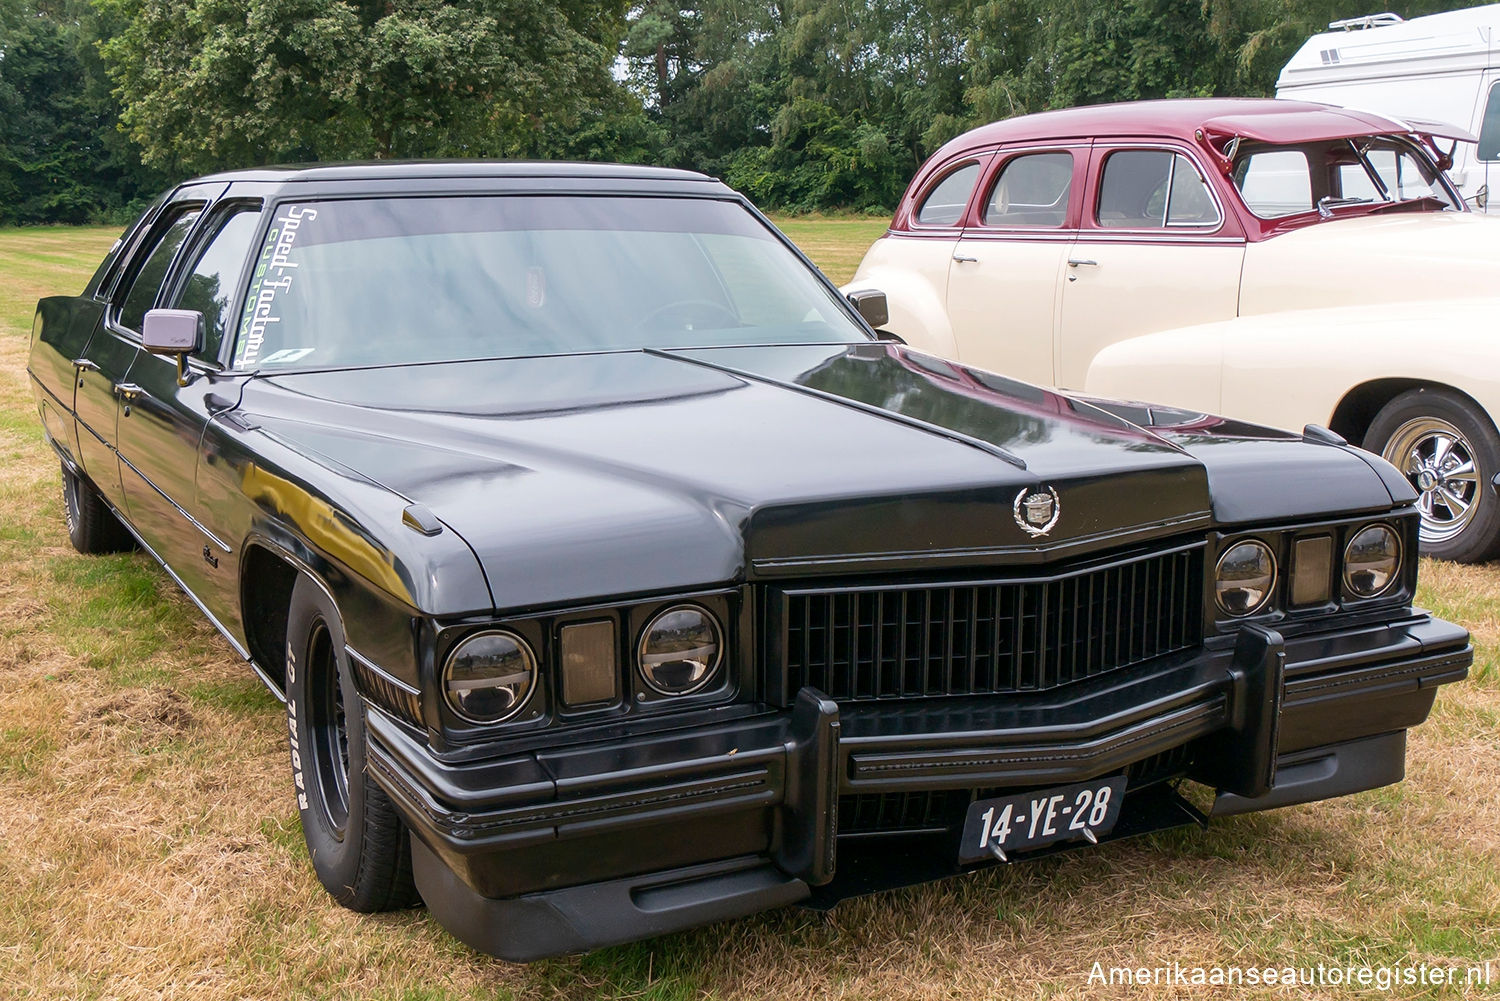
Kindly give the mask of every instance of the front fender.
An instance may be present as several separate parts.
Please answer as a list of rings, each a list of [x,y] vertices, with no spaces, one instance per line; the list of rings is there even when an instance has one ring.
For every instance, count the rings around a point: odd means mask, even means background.
[[[1328,424],[1344,396],[1357,387],[1381,380],[1409,380],[1452,387],[1474,398],[1491,414],[1500,413],[1500,349],[1491,332],[1500,310],[1500,298],[1288,311],[1171,330],[1121,341],[1099,353],[1085,378],[1088,393],[1172,404],[1296,431],[1309,423]]]
[[[1094,357],[1085,378],[1085,393],[1094,396],[1169,405],[1191,411],[1213,414],[1222,413],[1222,346],[1228,334],[1225,322],[1177,329],[1122,340],[1106,347]]]
[[[385,667],[410,675],[414,670],[414,624],[427,617],[483,613],[494,605],[482,567],[465,541],[450,526],[429,537],[403,523],[404,497],[329,460],[290,448],[264,429],[235,423],[221,417],[209,423],[199,470],[200,503],[220,536],[238,541],[234,553],[227,555],[235,585],[204,597],[211,609],[243,642],[250,630],[242,585],[249,551],[259,546],[321,579],[339,606],[349,644]]]

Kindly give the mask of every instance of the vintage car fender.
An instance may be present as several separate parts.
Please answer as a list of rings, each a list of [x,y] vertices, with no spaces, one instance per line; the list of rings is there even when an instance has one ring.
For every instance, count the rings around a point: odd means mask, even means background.
[[[886,294],[890,321],[881,328],[896,334],[913,347],[947,358],[960,357],[946,309],[948,269],[957,240],[921,240],[880,238],[868,251],[853,279],[839,290],[845,294],[866,289],[878,289]],[[936,243],[946,243],[946,251],[940,254],[934,252]]]
[[[411,500],[328,457],[297,448],[285,440],[274,423],[257,417],[232,421],[222,418],[210,423],[198,475],[199,492],[215,504],[230,535],[238,541],[225,556],[231,576],[197,596],[233,642],[251,654],[259,667],[275,677],[278,654],[256,641],[262,617],[280,594],[282,566],[309,574],[328,592],[344,615],[348,645],[410,685],[419,682],[411,638],[423,617],[455,615],[490,609],[493,601],[480,564],[464,539],[423,510],[410,514]]]
[[[1238,311],[1241,316],[1389,302],[1430,301],[1493,294],[1495,276],[1500,270],[1500,218],[1457,212],[1427,213],[1405,212],[1336,220],[1333,224],[1307,226],[1246,246]]]
[[[1100,352],[1092,362],[1085,381],[1090,394],[1154,401],[1296,430],[1310,422],[1333,426],[1357,443],[1375,410],[1401,391],[1419,385],[1453,388],[1471,398],[1492,416],[1500,411],[1500,348],[1489,331],[1500,312],[1500,297],[1290,311],[1174,329],[1117,342]],[[1357,398],[1364,412],[1363,424],[1348,409]]]

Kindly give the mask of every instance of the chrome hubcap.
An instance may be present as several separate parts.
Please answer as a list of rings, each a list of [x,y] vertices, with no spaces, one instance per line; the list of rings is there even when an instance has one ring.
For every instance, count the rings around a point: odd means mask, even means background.
[[[1476,515],[1482,496],[1479,473],[1470,443],[1456,427],[1436,417],[1423,417],[1408,422],[1397,429],[1388,442],[1382,456],[1405,473],[1419,492],[1418,506],[1421,514],[1421,539],[1424,544],[1442,543],[1455,537],[1467,527]]]

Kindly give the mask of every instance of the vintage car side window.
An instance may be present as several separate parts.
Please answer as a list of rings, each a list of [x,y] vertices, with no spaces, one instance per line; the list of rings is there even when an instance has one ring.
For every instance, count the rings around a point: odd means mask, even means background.
[[[1152,229],[1172,227],[1195,227],[1216,225],[1220,220],[1218,208],[1196,168],[1187,157],[1165,150],[1125,150],[1111,153],[1105,161],[1098,202],[1097,219],[1099,226],[1109,228]]]
[[[1477,152],[1478,159],[1482,161],[1500,161],[1500,83],[1495,83],[1490,88],[1481,124]]]
[[[971,193],[977,182],[980,170],[979,162],[967,164],[950,173],[930,191],[917,211],[916,218],[918,223],[930,225],[957,225],[962,218]]]
[[[1248,208],[1260,218],[1275,218],[1310,211],[1314,207],[1309,163],[1306,152],[1299,149],[1267,149],[1239,158],[1234,167],[1233,180]]]
[[[130,330],[139,331],[145,312],[151,308],[158,295],[170,264],[201,211],[201,207],[195,206],[180,213],[162,232],[154,247],[149,250],[143,262],[130,280],[129,287],[121,302],[118,318],[120,325]]]
[[[1073,172],[1073,155],[1066,152],[1045,152],[1015,156],[1004,165],[993,187],[984,212],[984,224],[994,226],[1061,227],[1065,225]]]
[[[217,221],[216,231],[203,248],[176,297],[175,307],[200,311],[204,317],[202,346],[197,356],[211,360],[217,360],[224,336],[231,323],[231,305],[247,271],[254,239],[262,214],[259,205],[237,206]]]

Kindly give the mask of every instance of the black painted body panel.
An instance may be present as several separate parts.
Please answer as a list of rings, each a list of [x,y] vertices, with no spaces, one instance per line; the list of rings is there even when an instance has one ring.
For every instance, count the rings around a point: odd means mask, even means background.
[[[325,370],[238,371],[206,359],[180,387],[171,361],[144,353],[132,333],[111,328],[105,301],[163,206],[187,198],[223,201],[469,193],[602,194],[743,201],[720,183],[688,172],[581,165],[450,163],[277,168],[220,175],[170,192],[128,232],[80,297],[43,300],[29,365],[43,426],[65,465],[82,471],[236,647],[274,681],[276,650],[255,649],[257,565],[314,575],[335,599],[368,708],[372,776],[395,799],[418,842],[418,876],[435,912],[468,942],[521,959],[632,938],[819,895],[824,900],[956,871],[944,824],[916,833],[949,854],[882,866],[879,838],[856,851],[838,819],[861,796],[967,796],[987,788],[1025,789],[1129,772],[1131,800],[1116,837],[1193,819],[1160,782],[1187,775],[1218,782],[1214,756],[1241,759],[1273,777],[1279,761],[1299,777],[1276,798],[1247,779],[1222,779],[1232,809],[1255,809],[1366,788],[1399,773],[1402,731],[1424,720],[1437,686],[1462,676],[1472,656],[1465,632],[1412,609],[1413,561],[1385,594],[1220,622],[1209,589],[1194,583],[1175,611],[1192,634],[1165,653],[1040,691],[840,703],[812,687],[773,691],[781,651],[765,607],[780,589],[927,587],[921,594],[960,593],[980,581],[1109,580],[1080,572],[1107,563],[1133,567],[1169,548],[1203,564],[1184,580],[1208,581],[1220,548],[1246,532],[1271,540],[1284,561],[1297,537],[1343,537],[1368,520],[1390,520],[1416,549],[1411,489],[1379,460],[1351,448],[1214,418],[1085,400],[955,365],[886,342],[655,349]],[[624,657],[621,698],[609,706],[566,709],[542,671],[535,717],[492,730],[458,723],[439,693],[442,658],[458,637],[501,620],[548,658],[560,623],[609,618],[629,650],[648,615],[689,597],[725,618],[723,682],[679,703],[642,691]],[[1015,616],[1016,648],[1070,628],[1075,650],[1097,618],[1137,614],[1071,584],[1071,619]],[[1023,498],[1055,490],[1056,523],[1035,534],[1020,524]],[[494,922],[537,922],[523,944]]]

